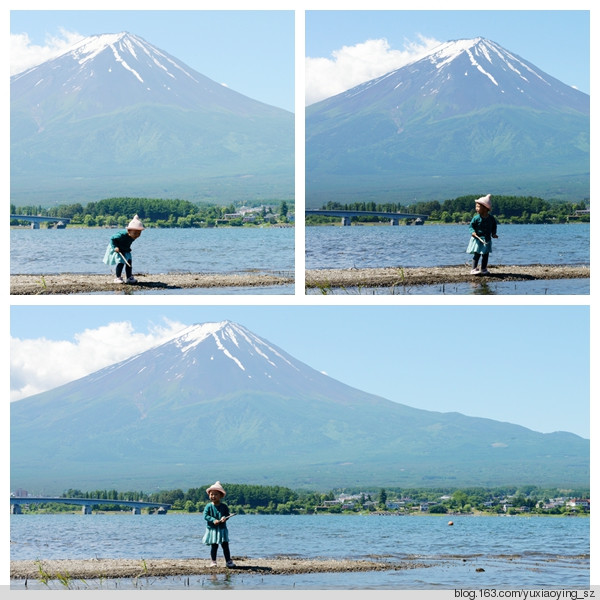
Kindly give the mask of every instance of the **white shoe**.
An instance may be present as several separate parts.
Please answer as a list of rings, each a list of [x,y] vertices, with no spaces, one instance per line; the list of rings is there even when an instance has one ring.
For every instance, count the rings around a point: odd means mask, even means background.
[[[217,567],[217,562],[215,561],[211,561],[210,566],[211,567]]]
[[[472,269],[470,273],[472,274],[470,275],[480,275],[481,273],[482,272],[478,269]]]
[[[123,277],[115,277],[113,283],[118,284],[123,284],[124,282],[122,278]]]

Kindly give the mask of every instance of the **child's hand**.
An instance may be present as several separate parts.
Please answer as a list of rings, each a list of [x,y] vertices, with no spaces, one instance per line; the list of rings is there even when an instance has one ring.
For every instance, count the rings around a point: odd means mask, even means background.
[[[120,248],[116,247],[112,250],[116,253],[119,253],[119,249]]]

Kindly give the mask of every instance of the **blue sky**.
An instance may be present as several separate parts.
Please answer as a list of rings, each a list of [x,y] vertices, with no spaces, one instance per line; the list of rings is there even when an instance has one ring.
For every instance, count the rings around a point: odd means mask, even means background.
[[[387,55],[394,52],[409,52],[410,45],[419,44],[420,36],[442,42],[458,39],[484,37],[496,42],[564,83],[590,94],[590,12],[586,10],[409,10],[389,11],[385,10],[309,11],[305,15],[306,35],[305,55],[310,58],[329,58],[345,46],[351,48],[354,61],[373,60],[381,64],[387,62],[386,57],[373,55],[373,50],[360,45],[368,40],[385,39],[389,45]],[[307,88],[310,84],[311,73],[307,70]],[[330,70],[326,78],[336,78]]]
[[[134,354],[145,333],[154,332],[152,343],[158,342],[157,326],[163,326],[167,319],[176,322],[176,327],[202,322],[228,320],[236,321],[305,363],[349,385],[414,407],[443,412],[456,411],[467,415],[517,423],[544,433],[563,429],[589,438],[589,308],[585,306],[242,306],[39,306],[12,306],[11,311],[11,337],[20,339],[11,346],[11,380],[19,381],[22,362],[35,362],[35,355],[55,374],[63,370],[67,379],[75,377],[79,361],[91,361],[92,354],[109,352],[117,361],[116,349],[129,347]],[[130,330],[106,328],[110,322],[127,322]]]
[[[169,10],[12,10],[10,16],[10,35],[27,34],[32,46],[46,46],[51,38],[64,38],[63,30],[84,36],[125,31],[136,34],[182,61],[202,74],[249,97],[294,112],[294,12],[290,10],[257,10],[251,11],[239,10],[209,11]],[[11,60],[15,59],[13,46]]]

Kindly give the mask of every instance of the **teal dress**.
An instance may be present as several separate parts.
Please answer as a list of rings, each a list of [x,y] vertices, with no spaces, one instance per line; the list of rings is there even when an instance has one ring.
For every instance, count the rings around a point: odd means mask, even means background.
[[[489,215],[483,219],[478,213],[472,219],[470,223],[469,229],[471,233],[474,233],[487,242],[484,244],[475,237],[471,236],[466,252],[472,254],[484,254],[492,252],[492,236],[497,234],[497,221],[493,216]]]
[[[205,545],[220,544],[224,542],[229,542],[228,531],[226,523],[214,524],[214,520],[218,520],[225,516],[229,516],[230,514],[228,507],[222,503],[216,505],[212,503],[207,504],[204,510],[204,518],[207,524],[207,528],[202,541]]]
[[[109,266],[113,266],[120,263],[125,264],[125,260],[131,264],[132,260],[131,250],[131,246],[134,240],[131,236],[128,235],[127,230],[122,230],[112,236],[104,254],[103,262]],[[115,247],[119,249],[123,257],[114,251]]]

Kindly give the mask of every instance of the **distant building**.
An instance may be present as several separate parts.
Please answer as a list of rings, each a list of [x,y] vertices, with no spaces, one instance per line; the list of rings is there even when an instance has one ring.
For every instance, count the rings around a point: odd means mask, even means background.
[[[568,506],[573,508],[580,507],[586,510],[590,510],[590,500],[588,499],[571,499],[566,503],[567,505]]]

